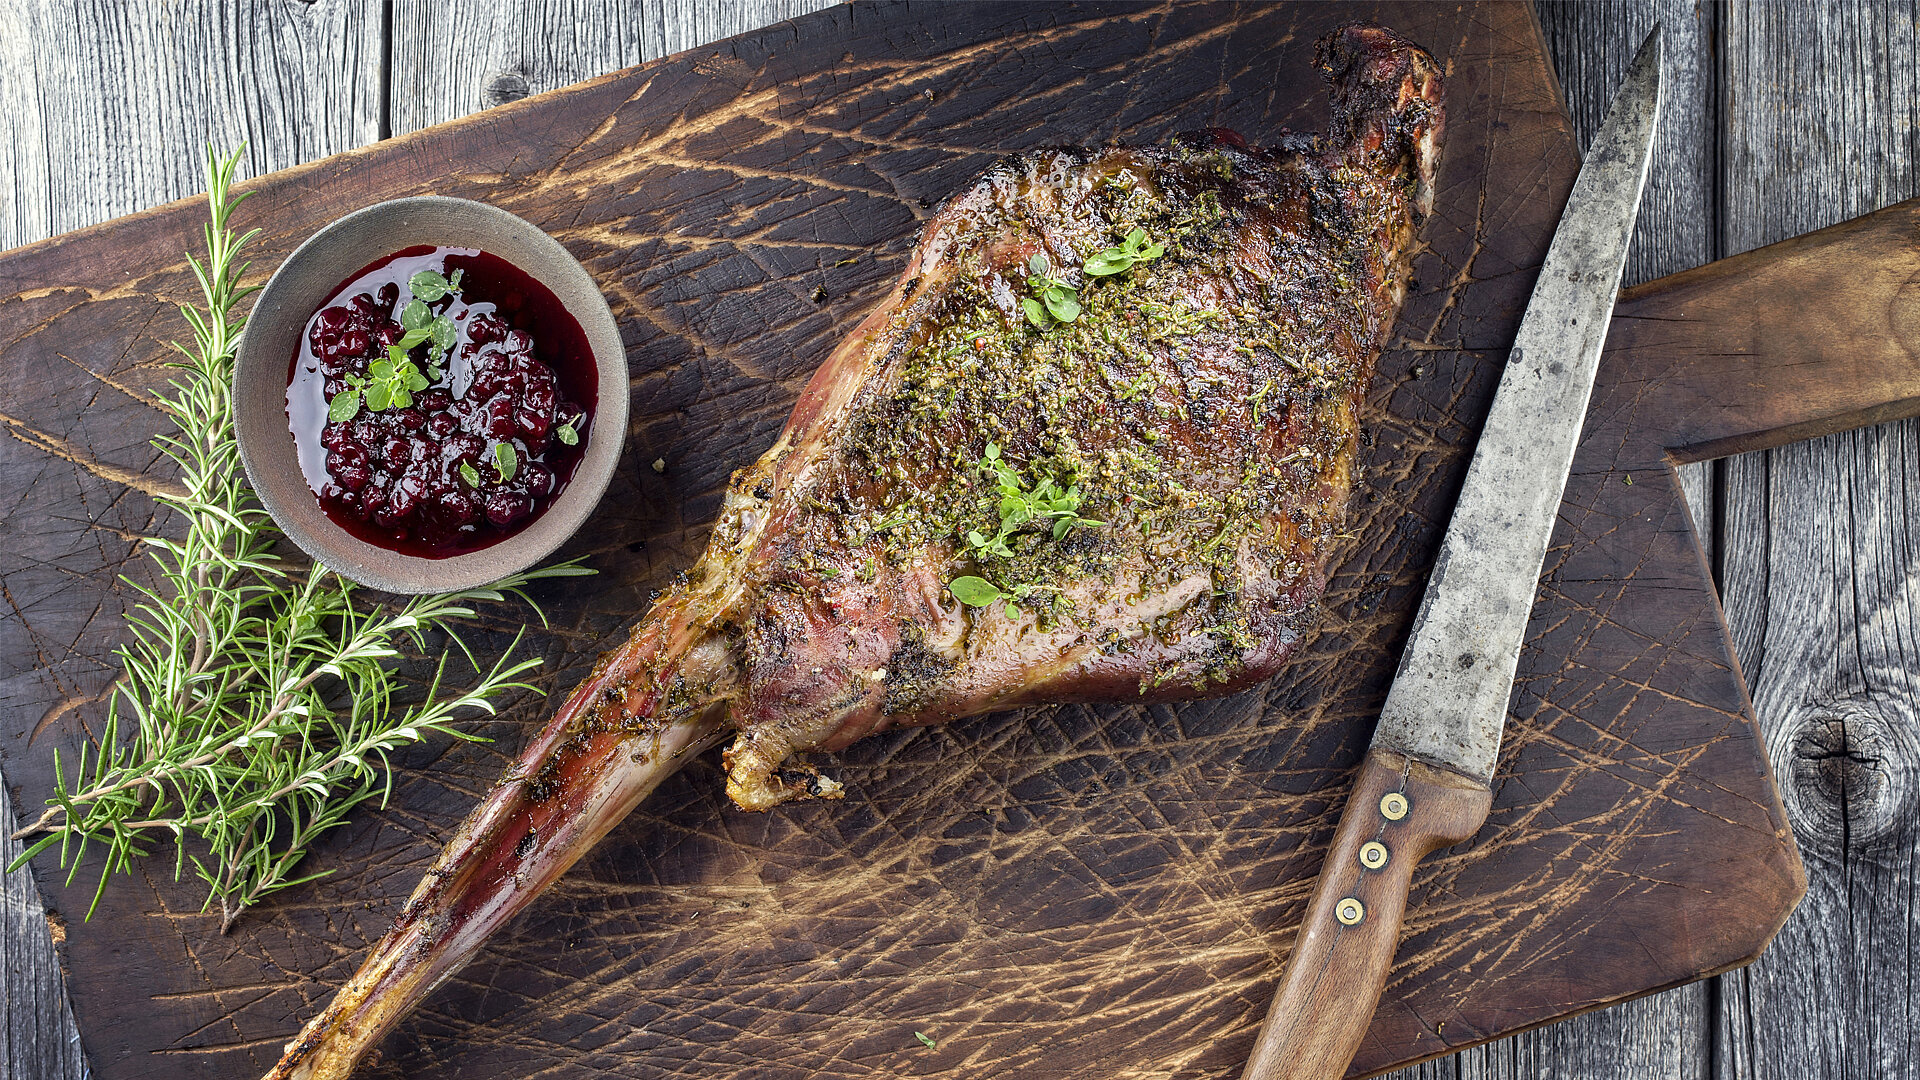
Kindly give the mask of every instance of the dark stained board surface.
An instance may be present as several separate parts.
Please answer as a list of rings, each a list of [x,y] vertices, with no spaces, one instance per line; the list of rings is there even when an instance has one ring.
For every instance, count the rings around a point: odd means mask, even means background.
[[[1333,586],[1323,631],[1293,671],[1251,695],[1183,708],[1038,710],[867,742],[831,763],[854,797],[755,817],[723,807],[710,764],[669,785],[408,1024],[387,1046],[387,1075],[810,1074],[1235,1075],[1391,669],[1477,421],[1576,160],[1528,9],[1382,5],[1367,12],[1426,44],[1451,65],[1450,137],[1418,285],[1376,386],[1376,445],[1358,508],[1360,544]],[[982,7],[840,9],[373,149],[266,178],[248,211],[266,228],[263,268],[332,216],[379,198],[428,190],[493,200],[553,230],[597,274],[620,316],[634,367],[636,424],[624,477],[574,550],[592,554],[602,578],[544,596],[562,629],[541,643],[566,686],[657,585],[696,554],[727,474],[770,442],[801,382],[844,326],[887,287],[928,207],[1004,149],[1233,125],[1258,142],[1324,116],[1310,42],[1342,13],[1329,8]],[[1472,846],[1433,860],[1417,882],[1408,940],[1358,1070],[1376,1069],[1715,970],[1753,955],[1798,893],[1798,871],[1684,512],[1658,466],[1626,507],[1603,482],[1566,522],[1526,656],[1492,821]],[[80,738],[119,626],[112,578],[152,519],[153,413],[137,396],[157,384],[202,207],[184,204],[62,239],[0,259],[0,409],[16,438],[0,448],[5,475],[29,477],[5,515],[1,563],[19,617],[0,626],[6,768],[25,806],[46,792],[50,744]],[[79,1025],[101,1076],[246,1076],[257,1068],[354,967],[447,831],[541,717],[538,700],[485,727],[498,745],[415,755],[393,806],[337,833],[315,860],[340,872],[218,937],[192,889],[158,878],[123,884],[92,924],[69,919],[67,949]],[[56,906],[83,904],[38,866]]]

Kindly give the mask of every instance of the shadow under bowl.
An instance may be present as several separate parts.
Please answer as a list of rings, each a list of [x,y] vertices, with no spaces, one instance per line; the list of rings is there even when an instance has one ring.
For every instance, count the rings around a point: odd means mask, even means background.
[[[628,422],[629,390],[625,351],[610,308],[592,277],[557,240],[514,214],[480,202],[423,195],[382,202],[351,213],[317,232],[285,259],[258,296],[236,356],[233,391],[236,435],[249,482],[276,523],[298,547],[331,569],[364,585],[399,594],[438,593],[477,587],[530,567],[556,550],[585,522],[603,495],[620,460]],[[300,468],[286,408],[290,363],[310,319],[350,275],[403,249],[422,245],[481,249],[513,264],[549,289],[584,330],[597,371],[597,401],[581,459],[570,482],[537,519],[521,531],[486,548],[444,558],[425,558],[393,551],[358,538],[328,517]]]

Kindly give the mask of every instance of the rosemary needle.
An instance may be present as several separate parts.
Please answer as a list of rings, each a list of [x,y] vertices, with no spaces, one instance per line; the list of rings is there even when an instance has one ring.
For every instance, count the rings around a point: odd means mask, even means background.
[[[55,790],[44,813],[15,836],[42,834],[12,866],[57,843],[71,884],[90,848],[100,846],[105,858],[88,916],[96,909],[110,879],[163,840],[174,840],[176,880],[189,864],[209,888],[203,911],[219,903],[225,931],[242,911],[272,892],[322,875],[295,876],[311,843],[360,803],[391,792],[391,753],[436,733],[473,741],[453,723],[464,710],[493,711],[493,700],[512,689],[534,689],[518,678],[541,663],[538,658],[512,660],[521,637],[494,663],[483,668],[449,624],[474,616],[476,602],[503,600],[534,579],[591,574],[572,562],[509,577],[490,586],[380,605],[360,598],[353,583],[318,565],[290,567],[273,551],[281,535],[244,481],[234,430],[230,387],[234,354],[246,318],[235,307],[258,287],[241,285],[241,252],[260,230],[236,236],[229,219],[245,196],[229,193],[241,147],[223,159],[208,150],[209,207],[206,262],[187,256],[205,296],[206,312],[181,307],[194,335],[193,348],[180,347],[172,393],[155,401],[177,431],[154,442],[180,469],[182,492],[158,495],[185,528],[185,536],[144,541],[160,574],[152,584],[120,579],[143,598],[128,615],[129,641],[117,650],[122,667],[100,737],[69,764],[54,753]],[[423,655],[441,634],[448,643],[423,695],[409,692],[394,664],[406,648]],[[442,690],[450,649],[457,649],[480,679],[465,691]]]

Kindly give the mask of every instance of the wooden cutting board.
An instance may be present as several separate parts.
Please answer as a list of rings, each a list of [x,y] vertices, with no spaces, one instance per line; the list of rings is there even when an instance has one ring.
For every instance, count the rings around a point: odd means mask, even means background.
[[[257,181],[241,225],[260,225],[258,276],[329,219],[378,199],[429,191],[493,201],[549,229],[598,277],[620,321],[633,371],[634,425],[621,477],[569,553],[588,555],[602,576],[545,589],[547,688],[564,689],[701,547],[728,475],[769,445],[809,372],[897,275],[922,220],[1001,151],[1049,144],[1157,140],[1186,128],[1229,125],[1258,143],[1325,123],[1312,42],[1342,18],[1371,17],[1430,47],[1449,68],[1449,127],[1438,197],[1412,293],[1376,382],[1355,549],[1334,578],[1321,627],[1291,670],[1256,692],[1186,707],[1037,709],[873,739],[822,763],[848,786],[849,799],[752,815],[727,806],[710,760],[671,782],[390,1038],[369,1076],[1237,1076],[1392,671],[1503,357],[1578,162],[1553,75],[1526,4],[1229,6],[860,5],[826,12]],[[1372,1072],[1727,968],[1756,956],[1798,898],[1804,883],[1707,573],[1670,464],[1920,408],[1920,393],[1816,362],[1818,341],[1776,363],[1719,333],[1754,310],[1748,295],[1703,329],[1672,321],[1723,285],[1713,268],[1637,291],[1601,380],[1524,655],[1490,820],[1475,842],[1431,858],[1417,878],[1406,938],[1356,1074]],[[205,209],[188,201],[0,256],[0,594],[0,761],[25,813],[50,790],[52,748],[72,748],[98,720],[140,537],[169,529],[153,503],[157,388]],[[496,741],[410,753],[391,805],[331,834],[308,865],[334,874],[266,905],[225,936],[163,857],[117,883],[92,921],[49,857],[34,866],[61,929],[76,1017],[99,1077],[252,1077],[351,972],[455,824],[545,716],[533,695],[479,729]],[[524,610],[486,611],[487,641],[501,648]]]

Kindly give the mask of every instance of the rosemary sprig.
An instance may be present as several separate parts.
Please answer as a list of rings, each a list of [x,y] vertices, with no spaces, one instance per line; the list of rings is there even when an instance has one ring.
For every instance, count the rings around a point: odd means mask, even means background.
[[[105,856],[89,917],[115,872],[125,872],[159,840],[174,839],[176,880],[189,862],[209,889],[204,911],[219,903],[225,931],[243,910],[272,892],[322,875],[292,876],[312,842],[362,802],[391,793],[391,752],[437,733],[472,741],[453,721],[463,709],[494,711],[493,699],[512,689],[533,689],[518,677],[542,663],[538,658],[512,660],[520,635],[498,661],[484,668],[448,624],[473,617],[477,601],[500,601],[534,579],[593,573],[570,563],[507,578],[491,586],[386,605],[365,601],[351,582],[317,565],[290,568],[272,551],[281,535],[244,481],[234,431],[230,389],[235,348],[246,319],[235,307],[258,287],[239,285],[248,266],[239,255],[260,230],[235,235],[229,219],[245,195],[229,194],[240,149],[222,160],[208,148],[207,260],[188,257],[205,296],[206,312],[181,307],[194,332],[194,347],[181,347],[172,394],[156,401],[178,432],[154,442],[180,469],[183,493],[159,496],[186,526],[183,538],[145,540],[160,575],[154,585],[120,579],[145,597],[128,616],[131,640],[117,651],[122,667],[99,739],[68,770],[55,750],[55,790],[44,813],[15,836],[43,834],[12,866],[57,843],[71,883],[90,847],[103,847]],[[440,660],[423,696],[405,692],[394,664],[404,648],[425,656],[441,635]],[[481,677],[466,691],[442,692],[442,680],[453,648]]]

